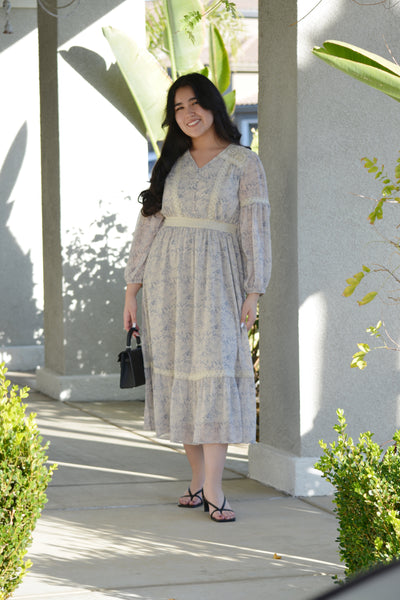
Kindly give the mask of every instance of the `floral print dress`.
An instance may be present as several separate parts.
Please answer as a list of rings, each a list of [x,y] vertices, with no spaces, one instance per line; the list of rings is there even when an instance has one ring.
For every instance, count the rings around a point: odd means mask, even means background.
[[[188,444],[254,442],[256,426],[256,406],[253,370],[246,327],[240,328],[241,309],[246,295],[252,292],[264,293],[270,279],[271,257],[268,198],[265,174],[258,156],[247,148],[231,144],[200,169],[188,151],[177,161],[166,179],[161,212],[150,217],[139,216],[125,273],[126,283],[143,283],[141,336],[142,340],[146,377],[145,428],[155,430],[158,437]]]

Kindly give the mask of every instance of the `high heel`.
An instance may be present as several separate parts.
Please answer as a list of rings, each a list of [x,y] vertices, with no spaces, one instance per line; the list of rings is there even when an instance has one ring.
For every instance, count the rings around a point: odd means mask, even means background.
[[[204,506],[204,512],[210,512],[210,518],[214,521],[220,523],[228,522],[232,522],[236,520],[236,517],[218,519],[213,516],[215,512],[220,512],[222,516],[223,512],[231,512],[234,516],[234,511],[230,509],[224,508],[226,503],[226,497],[225,497],[222,505],[220,508],[215,505],[206,499],[203,492]],[[215,509],[211,512],[210,511],[210,505]]]
[[[184,504],[179,502],[178,501],[178,505],[179,507],[190,508],[195,508],[199,507],[203,505],[203,498],[199,495],[202,494],[203,496],[203,489],[198,490],[197,492],[192,494],[192,493],[189,487],[188,489],[188,493],[182,496],[181,498],[190,497],[190,499],[189,503]],[[195,504],[190,504],[196,496],[200,501],[199,503]]]

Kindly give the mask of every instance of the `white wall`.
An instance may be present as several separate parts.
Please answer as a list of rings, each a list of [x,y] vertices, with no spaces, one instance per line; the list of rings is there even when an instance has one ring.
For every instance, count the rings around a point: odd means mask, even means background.
[[[399,149],[400,107],[395,101],[328,66],[310,53],[312,48],[330,38],[345,41],[387,56],[384,37],[394,55],[400,58],[399,32],[400,5],[388,10],[381,6],[361,6],[346,0],[335,0],[316,9],[295,27],[290,27],[316,4],[303,1],[260,3],[260,99],[259,103],[260,153],[266,167],[272,204],[273,252],[273,279],[262,305],[261,445],[252,449],[251,475],[295,494],[324,493],[323,483],[312,471],[312,466],[320,451],[318,439],[332,440],[337,408],[344,408],[351,434],[357,436],[360,431],[372,430],[378,442],[387,442],[400,424],[399,403],[400,399],[399,352],[375,353],[369,358],[369,366],[362,372],[349,366],[357,342],[372,341],[364,330],[382,317],[395,337],[399,336],[398,307],[392,307],[378,300],[365,307],[358,307],[354,300],[342,298],[346,278],[359,271],[362,265],[388,259],[366,218],[374,203],[358,198],[357,193],[369,196],[379,193],[380,187],[360,164],[362,156],[378,157],[392,173]],[[395,211],[388,209],[382,227],[393,227]],[[372,288],[366,284],[358,298]]]
[[[58,29],[58,80],[44,83],[48,90],[55,89],[58,96],[59,138],[54,147],[60,154],[60,222],[44,232],[47,240],[53,235],[61,241],[63,278],[57,283],[62,301],[60,322],[46,334],[48,342],[53,335],[60,338],[61,355],[50,351],[57,364],[56,372],[48,374],[52,380],[67,373],[90,378],[97,374],[117,376],[116,356],[125,340],[122,324],[122,313],[124,288],[123,268],[139,209],[136,196],[147,184],[147,142],[131,122],[98,91],[96,81],[89,82],[64,57],[72,47],[81,47],[90,52],[108,69],[114,58],[102,31],[103,26],[110,25],[124,30],[145,44],[144,1],[98,1],[82,0],[72,12],[57,22],[50,20]],[[31,369],[44,365],[41,186],[38,38],[36,9],[17,8],[13,1],[12,17],[13,35],[0,35],[3,52],[0,57],[2,80],[1,108],[3,116],[0,140],[0,160],[4,161],[0,179],[0,211],[2,218],[1,250],[0,254],[2,278],[0,293],[0,359],[5,359],[10,369]],[[50,311],[53,307],[52,293],[47,295]],[[91,75],[95,70],[90,62],[86,65]],[[57,192],[48,202],[57,204]],[[45,129],[43,137],[46,144],[49,132]],[[45,122],[50,115],[41,114]]]
[[[1,279],[0,292],[0,361],[5,360],[9,367],[17,369],[32,368],[43,362],[43,302],[41,257],[42,253],[41,238],[40,157],[40,151],[37,30],[36,9],[20,9],[14,7],[11,12],[11,22],[14,32],[10,35],[0,33],[0,66],[1,80],[0,109],[1,115],[0,156],[0,264]],[[6,11],[0,10],[1,33]]]

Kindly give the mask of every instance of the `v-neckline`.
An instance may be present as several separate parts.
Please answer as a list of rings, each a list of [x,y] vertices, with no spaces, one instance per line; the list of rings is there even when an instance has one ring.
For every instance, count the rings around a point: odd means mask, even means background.
[[[188,152],[191,159],[198,170],[200,170],[204,168],[209,165],[223,154],[232,144],[229,144],[224,148],[217,154],[207,162],[203,165],[201,166],[198,165],[190,150],[188,148]]]

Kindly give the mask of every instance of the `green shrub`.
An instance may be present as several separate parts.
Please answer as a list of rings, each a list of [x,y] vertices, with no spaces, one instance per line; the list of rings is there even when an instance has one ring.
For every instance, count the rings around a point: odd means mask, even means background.
[[[43,445],[35,420],[35,414],[25,415],[26,405],[21,404],[21,399],[27,398],[29,388],[20,389],[16,386],[11,387],[10,381],[6,380],[7,370],[2,362],[0,366],[0,600],[7,600],[20,583],[25,573],[31,565],[30,561],[23,559],[32,540],[32,535],[36,522],[47,499],[45,492],[55,467],[46,468],[45,464],[47,459],[46,452],[48,444]]]
[[[347,578],[366,570],[377,564],[388,563],[400,556],[400,458],[397,447],[400,443],[400,430],[395,433],[393,440],[385,452],[379,445],[372,440],[373,434],[369,432],[361,433],[357,445],[345,432],[347,426],[343,411],[338,408],[337,413],[339,424],[334,426],[339,438],[329,446],[321,440],[320,445],[324,453],[314,466],[322,472],[324,478],[335,486],[334,502],[336,506],[335,511],[339,524],[337,541],[339,545],[339,554],[345,565],[345,574]]]

